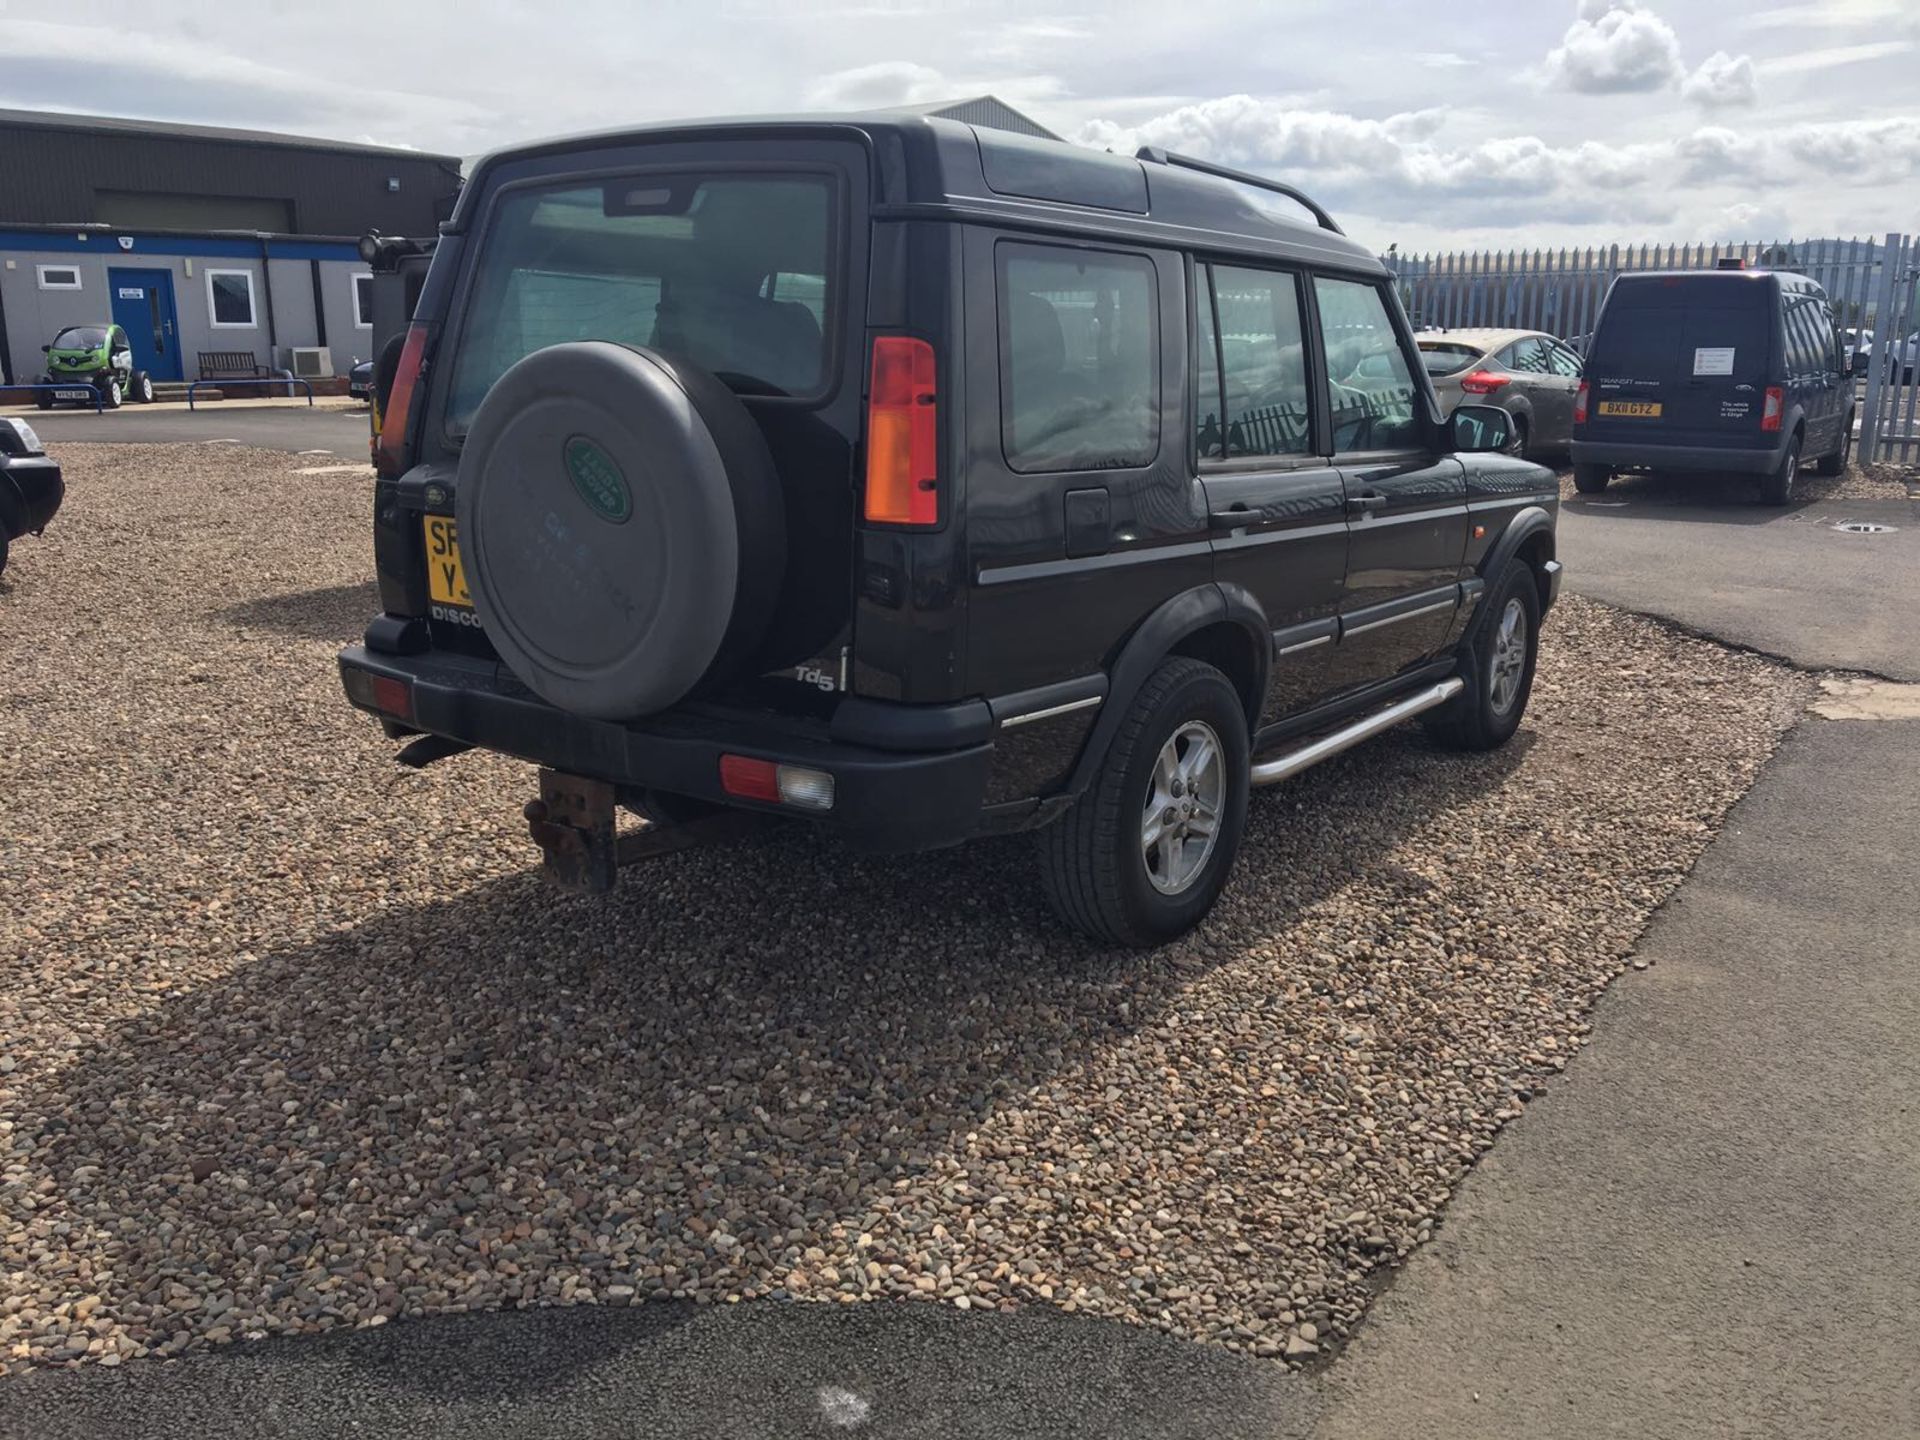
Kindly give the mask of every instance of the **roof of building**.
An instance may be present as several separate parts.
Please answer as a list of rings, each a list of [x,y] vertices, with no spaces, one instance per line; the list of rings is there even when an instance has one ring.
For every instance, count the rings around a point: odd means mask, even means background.
[[[892,107],[888,113],[913,114],[953,119],[974,125],[1013,132],[1043,139],[1058,140],[1063,138],[996,97],[989,94],[975,97]]]
[[[229,128],[122,117],[0,108],[0,126],[22,126],[71,132],[145,135],[223,143],[281,147],[326,152],[373,155],[458,165],[458,158],[404,147],[378,145],[275,132]]]

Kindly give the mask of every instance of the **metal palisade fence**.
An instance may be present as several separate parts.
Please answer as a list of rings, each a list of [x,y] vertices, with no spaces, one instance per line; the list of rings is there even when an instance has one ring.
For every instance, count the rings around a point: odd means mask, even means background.
[[[1882,239],[1838,238],[1750,243],[1651,244],[1548,250],[1471,251],[1381,257],[1397,276],[1404,304],[1415,325],[1428,328],[1505,327],[1541,330],[1568,339],[1590,335],[1611,281],[1624,272],[1667,269],[1714,269],[1724,260],[1806,274],[1827,291],[1837,326],[1874,332],[1872,354],[1863,353],[1865,390],[1860,409],[1861,458],[1920,462],[1920,417],[1916,413],[1919,331],[1920,237],[1891,233]]]

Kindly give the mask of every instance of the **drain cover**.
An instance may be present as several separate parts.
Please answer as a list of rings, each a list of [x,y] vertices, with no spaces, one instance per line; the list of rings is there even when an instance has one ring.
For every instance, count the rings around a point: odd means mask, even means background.
[[[1897,527],[1874,522],[1852,521],[1844,521],[1832,527],[1837,531],[1856,534],[1875,534],[1896,532]]]

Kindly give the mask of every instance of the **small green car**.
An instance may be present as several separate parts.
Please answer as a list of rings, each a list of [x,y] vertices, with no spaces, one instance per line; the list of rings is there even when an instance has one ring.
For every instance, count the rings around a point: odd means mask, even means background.
[[[45,411],[57,403],[77,401],[92,404],[95,389],[104,408],[116,408],[127,398],[149,403],[153,398],[153,383],[146,372],[133,369],[131,345],[123,328],[114,324],[88,324],[67,327],[58,333],[51,344],[42,347],[47,356],[47,371],[40,383],[49,386],[74,386],[70,389],[41,390],[36,393],[36,406]]]

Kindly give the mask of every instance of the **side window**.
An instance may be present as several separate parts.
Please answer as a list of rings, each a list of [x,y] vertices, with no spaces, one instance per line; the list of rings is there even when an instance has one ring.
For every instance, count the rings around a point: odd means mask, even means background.
[[[1823,371],[1838,369],[1836,336],[1830,309],[1826,301],[1816,295],[1807,298],[1807,316],[1814,343],[1815,369]]]
[[[1228,457],[1311,454],[1310,394],[1298,283],[1292,274],[1230,267],[1211,267],[1219,323]]]
[[[1500,359],[1502,364],[1514,372],[1540,374],[1549,373],[1550,368],[1547,350],[1543,341],[1536,337],[1529,337],[1514,343],[1501,352]]]
[[[1012,470],[1024,473],[1144,466],[1153,460],[1159,444],[1157,289],[1152,262],[1136,255],[1009,243],[998,246],[1003,451]]]
[[[1315,276],[1314,284],[1327,363],[1335,453],[1413,448],[1421,443],[1421,426],[1416,408],[1418,392],[1379,287],[1366,283]]]
[[[1200,459],[1219,459],[1225,455],[1226,434],[1219,365],[1219,353],[1210,268],[1203,265],[1195,267],[1196,352],[1191,363],[1196,379],[1195,411],[1196,449]]]
[[[1578,354],[1559,342],[1553,342],[1547,346],[1548,359],[1552,373],[1567,378],[1577,378],[1582,374],[1583,362]]]
[[[1818,368],[1808,323],[1807,302],[1802,296],[1789,297],[1786,312],[1786,322],[1788,338],[1789,371],[1797,375]]]

